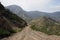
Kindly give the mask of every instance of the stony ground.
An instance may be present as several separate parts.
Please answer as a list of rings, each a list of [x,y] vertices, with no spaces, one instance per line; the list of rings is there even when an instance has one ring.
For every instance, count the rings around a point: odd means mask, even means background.
[[[50,36],[38,31],[35,31],[30,28],[32,26],[30,25],[28,26],[21,31],[21,32],[14,34],[14,35],[7,38],[1,39],[4,40],[60,40],[60,36],[50,35]]]

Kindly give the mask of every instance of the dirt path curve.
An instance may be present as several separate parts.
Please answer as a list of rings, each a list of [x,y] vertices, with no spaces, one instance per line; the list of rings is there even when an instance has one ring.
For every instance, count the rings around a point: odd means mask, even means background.
[[[38,31],[35,31],[30,28],[32,26],[30,25],[25,28],[20,32],[8,38],[2,40],[60,40],[60,35],[59,37],[54,35],[49,36],[45,34]]]

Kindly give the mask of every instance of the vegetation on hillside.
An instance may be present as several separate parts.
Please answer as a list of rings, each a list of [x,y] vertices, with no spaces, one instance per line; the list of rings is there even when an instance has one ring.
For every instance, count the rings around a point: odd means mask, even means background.
[[[31,28],[34,30],[39,31],[40,31],[49,35],[60,35],[60,24],[56,21],[48,17],[43,17],[40,19],[36,20],[31,23],[33,23]]]
[[[3,38],[9,36],[13,33],[15,33],[22,30],[26,25],[27,27],[27,23],[24,21],[26,20],[24,20],[18,16],[7,9],[5,9],[5,8],[0,2],[0,38]]]

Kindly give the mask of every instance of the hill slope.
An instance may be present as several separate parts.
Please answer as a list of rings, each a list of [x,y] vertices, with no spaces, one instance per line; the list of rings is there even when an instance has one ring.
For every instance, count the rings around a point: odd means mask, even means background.
[[[11,35],[11,34],[16,32],[19,31],[26,26],[27,26],[27,25],[26,21],[19,17],[18,16],[7,9],[5,9],[5,8],[0,2],[0,38],[3,38],[8,36]]]
[[[43,32],[50,35],[60,35],[60,23],[48,17],[44,17],[46,16],[39,18],[41,19],[33,20],[31,24],[33,26],[31,28],[35,30]]]

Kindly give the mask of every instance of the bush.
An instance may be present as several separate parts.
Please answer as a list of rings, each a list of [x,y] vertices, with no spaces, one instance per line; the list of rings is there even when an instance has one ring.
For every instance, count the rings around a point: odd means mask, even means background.
[[[10,36],[10,32],[9,31],[2,28],[0,28],[0,38],[6,37]]]

